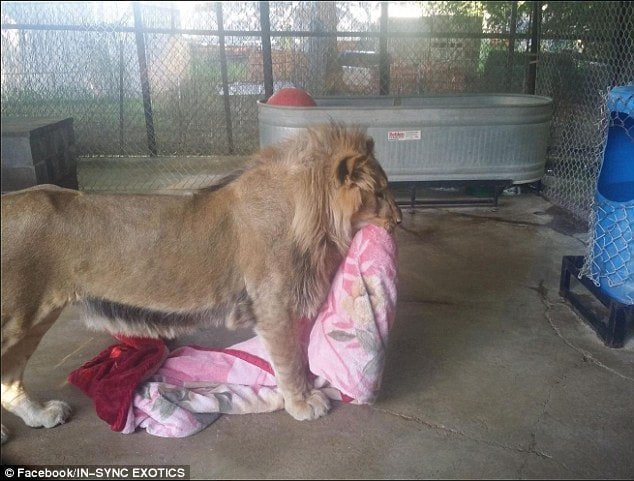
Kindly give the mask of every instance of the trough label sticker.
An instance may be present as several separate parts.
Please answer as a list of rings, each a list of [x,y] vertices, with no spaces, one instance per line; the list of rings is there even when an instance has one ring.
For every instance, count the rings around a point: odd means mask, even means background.
[[[388,131],[388,141],[400,141],[417,140],[421,140],[421,130],[411,130],[407,131],[401,130],[395,130],[393,131]]]

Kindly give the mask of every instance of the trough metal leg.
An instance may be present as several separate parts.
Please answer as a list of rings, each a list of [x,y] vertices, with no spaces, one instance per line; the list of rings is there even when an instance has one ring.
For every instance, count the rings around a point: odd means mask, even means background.
[[[416,185],[417,184],[413,183],[410,186],[410,207],[412,212],[414,212],[415,208],[416,200]]]

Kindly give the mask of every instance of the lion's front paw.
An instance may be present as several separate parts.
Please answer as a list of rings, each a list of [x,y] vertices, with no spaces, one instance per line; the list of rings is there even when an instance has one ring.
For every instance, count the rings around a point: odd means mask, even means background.
[[[285,408],[288,413],[297,420],[313,420],[323,416],[330,410],[330,400],[319,390],[313,389],[305,400],[294,400],[289,402],[285,402]]]
[[[64,424],[68,417],[70,416],[71,410],[70,406],[65,402],[56,400],[52,400],[45,403],[44,408],[40,414],[40,422],[42,427],[50,428],[60,424]]]

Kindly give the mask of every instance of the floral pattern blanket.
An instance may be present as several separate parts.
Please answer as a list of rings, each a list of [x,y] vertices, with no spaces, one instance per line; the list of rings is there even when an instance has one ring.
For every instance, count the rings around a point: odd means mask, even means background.
[[[314,321],[302,320],[303,342],[312,380],[330,399],[359,404],[374,403],[380,387],[388,336],[396,312],[397,282],[396,246],[393,236],[380,227],[369,225],[357,233],[334,279],[327,299]],[[216,420],[222,414],[236,414],[270,412],[283,409],[283,399],[276,386],[274,374],[260,339],[257,336],[230,348],[217,350],[191,346],[180,347],[169,353],[158,369],[138,384],[127,409],[127,419],[124,412],[117,427],[111,422],[112,429],[130,434],[140,428],[153,435],[164,437],[185,437],[200,431]]]

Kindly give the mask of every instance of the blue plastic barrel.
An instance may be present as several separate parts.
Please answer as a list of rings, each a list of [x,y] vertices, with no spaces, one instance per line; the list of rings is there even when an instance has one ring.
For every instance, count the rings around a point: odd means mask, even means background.
[[[610,121],[602,165],[597,184],[593,251],[593,277],[598,280],[601,289],[614,299],[626,304],[634,304],[634,85],[614,87],[608,95],[608,106]]]

